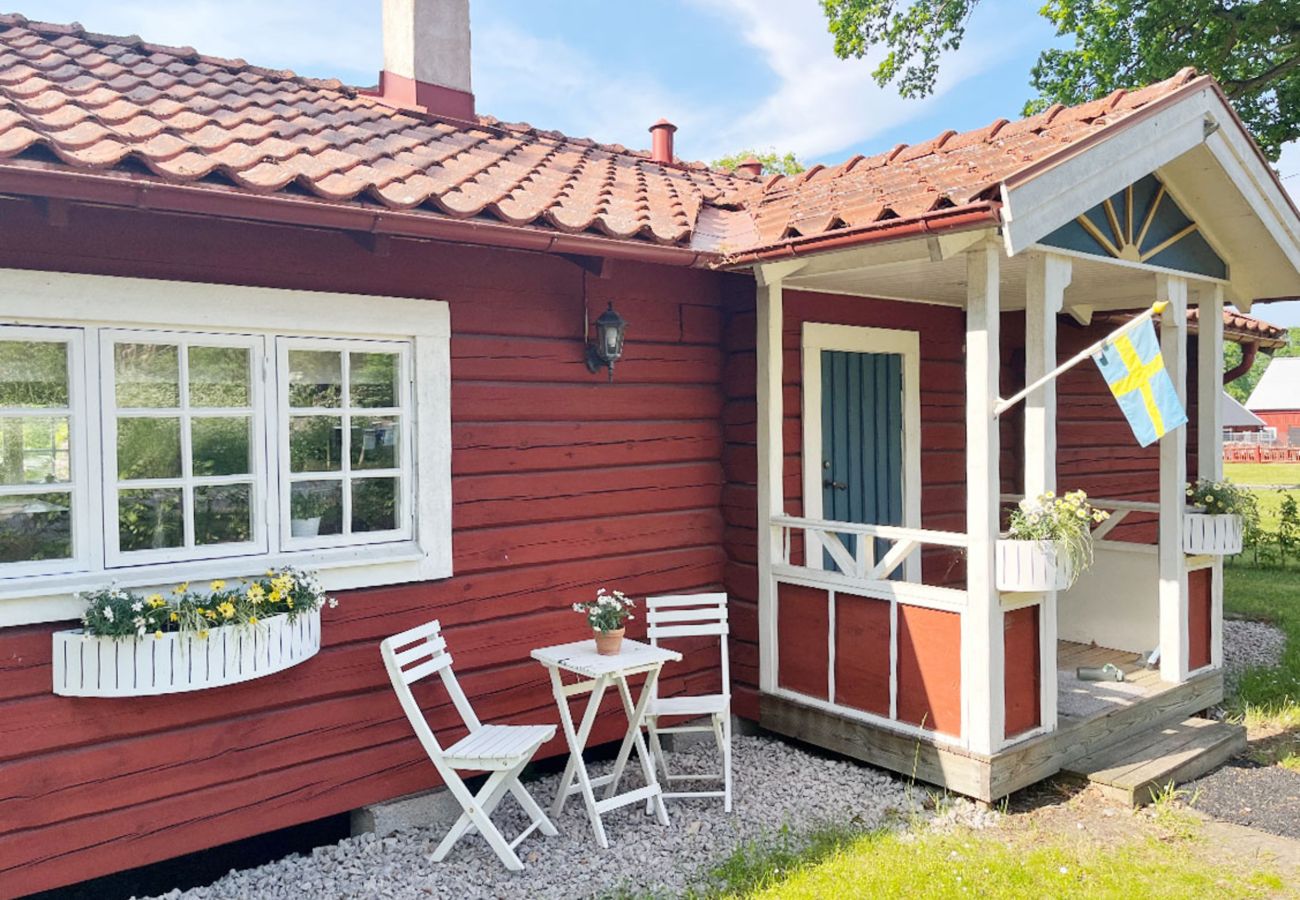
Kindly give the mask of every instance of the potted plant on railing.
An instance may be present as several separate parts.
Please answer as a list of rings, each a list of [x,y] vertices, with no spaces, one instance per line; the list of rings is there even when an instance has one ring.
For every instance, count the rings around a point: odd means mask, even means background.
[[[54,693],[69,696],[141,696],[181,692],[237,683],[287,669],[315,655],[320,647],[320,611],[323,605],[337,606],[337,601],[327,597],[313,573],[287,568],[269,571],[262,577],[229,584],[222,580],[212,581],[204,591],[182,583],[166,595],[160,592],[141,594],[112,586],[80,596],[87,604],[80,629],[54,633]]]
[[[1069,589],[1093,560],[1092,526],[1110,518],[1108,513],[1091,505],[1083,491],[1072,491],[1060,497],[1049,491],[1034,499],[1025,499],[1011,512],[1007,537],[997,542],[996,567],[996,584],[1000,591],[1034,593]]]
[[[601,655],[617,655],[620,651],[625,632],[625,621],[634,618],[630,611],[634,606],[634,601],[618,590],[608,594],[604,588],[600,588],[594,600],[573,603],[573,611],[585,614],[589,625],[593,629],[597,652]]]
[[[1249,492],[1230,483],[1202,479],[1187,487],[1187,508],[1184,514],[1183,547],[1185,553],[1197,555],[1233,555],[1241,552],[1243,545],[1243,520],[1255,512],[1254,499]]]

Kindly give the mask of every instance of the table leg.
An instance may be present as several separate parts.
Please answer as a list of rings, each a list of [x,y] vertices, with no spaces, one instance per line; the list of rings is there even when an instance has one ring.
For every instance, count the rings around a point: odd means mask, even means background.
[[[629,723],[629,727],[616,758],[612,778],[606,790],[606,798],[614,797],[632,747],[635,746],[647,786],[658,786],[653,762],[648,753],[641,731],[641,726],[649,700],[653,697],[662,665],[649,671],[639,699],[633,704],[630,687],[625,676],[620,676],[617,680],[618,688]],[[664,826],[669,824],[666,808],[661,795],[657,793],[652,797],[657,820]]]
[[[568,797],[571,784],[576,776],[597,841],[602,848],[608,848],[608,842],[599,813],[590,779],[582,756],[582,752],[591,732],[602,697],[609,680],[607,675],[596,678],[581,724],[575,734],[571,710],[558,669],[549,666],[553,691],[560,712],[561,724],[570,749],[570,756],[552,808],[552,816],[559,816]]]

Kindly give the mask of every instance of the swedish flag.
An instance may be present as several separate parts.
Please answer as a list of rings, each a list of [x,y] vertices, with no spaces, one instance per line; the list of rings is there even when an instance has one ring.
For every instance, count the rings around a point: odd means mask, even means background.
[[[1152,321],[1148,319],[1107,341],[1093,357],[1142,447],[1149,446],[1170,431],[1186,423],[1187,415],[1179,399],[1174,385],[1164,365],[1159,343]]]

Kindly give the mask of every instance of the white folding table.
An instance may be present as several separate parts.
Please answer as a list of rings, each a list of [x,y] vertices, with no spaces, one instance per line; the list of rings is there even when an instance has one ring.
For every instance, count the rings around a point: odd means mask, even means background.
[[[564,733],[570,748],[570,757],[552,807],[552,815],[558,816],[569,796],[580,793],[583,797],[596,839],[603,849],[609,846],[601,818],[602,813],[633,803],[651,801],[658,820],[665,827],[669,821],[654,767],[641,732],[643,717],[664,663],[683,659],[679,652],[624,639],[619,655],[605,656],[597,654],[594,640],[589,640],[537,649],[530,655],[548,669]],[[616,685],[629,723],[611,774],[595,778],[589,776],[582,754],[593,727],[603,694],[611,682]],[[637,753],[646,784],[639,789],[616,793],[633,746]],[[590,693],[585,712],[576,731],[569,703],[570,697]],[[644,673],[647,677],[640,696],[635,702],[627,678]],[[562,682],[561,669],[576,674],[585,680],[566,685]],[[605,796],[597,801],[594,789],[605,787]]]

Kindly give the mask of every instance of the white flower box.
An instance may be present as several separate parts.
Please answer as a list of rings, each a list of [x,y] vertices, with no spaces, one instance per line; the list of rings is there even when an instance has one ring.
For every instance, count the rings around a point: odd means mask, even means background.
[[[160,639],[151,634],[141,638],[117,638],[86,636],[81,629],[57,632],[53,636],[53,690],[58,695],[88,697],[119,697],[169,694],[230,685],[283,671],[316,655],[321,645],[320,609],[290,619],[283,613],[251,625],[214,627],[204,640],[189,634],[165,633]]]
[[[1200,512],[1186,512],[1184,516],[1183,547],[1185,553],[1193,555],[1233,555],[1241,552],[1243,545],[1243,530],[1241,517],[1234,514],[1211,514]]]
[[[1037,541],[1002,539],[996,543],[996,586],[999,591],[1025,593],[1037,593],[1066,590],[1073,584],[1074,576],[1071,562],[1055,541]]]

